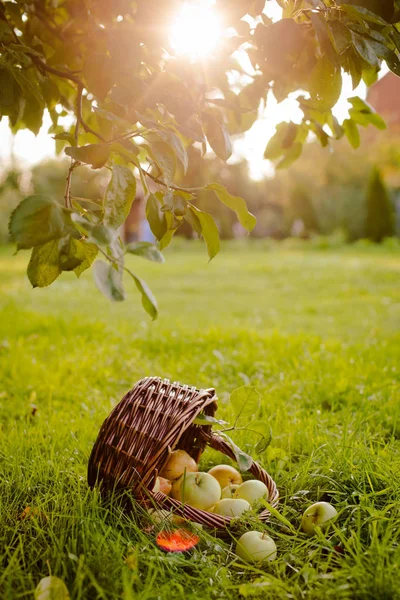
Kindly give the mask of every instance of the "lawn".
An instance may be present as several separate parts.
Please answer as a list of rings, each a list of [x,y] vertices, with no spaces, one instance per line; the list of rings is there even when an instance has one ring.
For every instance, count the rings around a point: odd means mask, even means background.
[[[147,279],[158,299],[161,313],[157,323],[149,321],[132,286],[126,303],[111,304],[96,292],[90,273],[77,280],[65,274],[52,288],[32,291],[25,277],[26,253],[13,256],[11,249],[0,250],[0,550],[3,558],[0,573],[0,599],[32,598],[37,582],[51,572],[65,580],[73,599],[201,600],[210,598],[321,599],[329,598],[400,599],[400,255],[391,248],[306,249],[272,246],[264,243],[225,245],[220,255],[209,265],[202,247],[177,243],[166,255],[166,265],[154,265],[131,257],[131,268]],[[202,387],[216,387],[220,398],[218,416],[232,421],[228,394],[243,384],[256,385],[263,398],[258,418],[271,423],[272,444],[260,460],[278,484],[281,495],[280,512],[292,525],[292,531],[275,517],[265,528],[278,544],[278,560],[261,569],[245,565],[236,559],[231,545],[204,532],[199,547],[190,555],[163,554],[130,516],[115,506],[106,506],[95,492],[88,491],[86,481],[87,460],[101,423],[121,397],[140,377],[158,375]],[[299,531],[300,516],[307,506],[320,499],[332,502],[339,511],[339,519],[329,532],[310,539]],[[17,518],[28,505],[37,512],[33,518]],[[206,452],[203,468],[220,459]],[[241,435],[238,440],[247,448],[251,441]]]

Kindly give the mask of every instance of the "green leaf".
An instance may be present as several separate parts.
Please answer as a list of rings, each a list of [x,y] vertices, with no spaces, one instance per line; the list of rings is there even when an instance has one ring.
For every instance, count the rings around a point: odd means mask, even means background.
[[[340,21],[336,20],[333,20],[328,23],[330,35],[332,41],[335,49],[338,54],[342,54],[350,47],[352,42],[350,30]]]
[[[354,149],[358,148],[360,145],[360,134],[357,127],[356,123],[350,119],[346,119],[343,123],[343,127],[346,135],[350,143]]]
[[[157,319],[158,311],[157,302],[153,294],[148,286],[145,281],[144,281],[135,275],[130,271],[128,271],[134,281],[137,288],[141,294],[142,298],[142,303],[143,307],[153,320]]]
[[[345,67],[346,65],[346,70],[350,73],[352,80],[352,85],[354,91],[357,88],[361,81],[364,65],[365,67],[365,62],[359,59],[358,55],[356,53],[354,57],[350,56],[347,61]]]
[[[17,244],[19,249],[28,249],[35,246],[39,246],[51,240],[59,238],[63,236],[70,225],[69,215],[63,207],[46,196],[36,195],[25,198],[17,207],[11,215],[9,225],[10,234]]]
[[[69,142],[71,146],[76,146],[76,142],[75,137],[71,134],[66,132],[62,132],[53,136],[53,139],[58,140],[64,141],[68,141]]]
[[[6,21],[1,20],[0,23],[0,43],[3,44],[7,45],[14,41],[14,37],[13,32],[11,28]]]
[[[272,439],[272,430],[269,424],[265,422],[261,421],[251,421],[248,427],[249,431],[253,431],[259,433],[262,437],[256,444],[254,449],[257,454],[262,454],[268,447],[271,443]]]
[[[337,102],[341,96],[342,82],[341,69],[333,65],[328,58],[322,56],[318,61],[312,72],[310,80],[310,86],[309,88],[314,107],[322,111],[330,110]]]
[[[167,143],[162,141],[157,141],[152,143],[151,142],[150,150],[152,155],[154,159],[164,176],[167,182],[170,183],[173,181],[176,167],[175,154]]]
[[[85,258],[85,252],[83,243],[79,240],[72,237],[68,237],[68,238],[61,240],[59,244],[60,248],[59,264],[62,271],[72,271],[81,265]]]
[[[184,218],[198,235],[201,236],[202,232],[202,229],[201,224],[197,216],[194,211],[190,210],[190,208],[189,208],[184,217]]]
[[[194,418],[193,424],[198,425],[211,425],[215,424],[222,425],[227,425],[229,424],[225,421],[216,419],[214,417],[200,413],[195,419]]]
[[[350,116],[353,121],[362,126],[367,126],[371,124],[378,128],[382,130],[386,129],[386,124],[382,117],[380,117],[372,107],[368,104],[358,97],[354,97],[347,100],[352,104],[352,108],[349,111]]]
[[[352,31],[352,36],[353,46],[356,51],[363,60],[372,66],[379,67],[379,60],[371,45],[366,38],[359,35]]]
[[[175,154],[176,157],[181,164],[184,174],[186,174],[188,166],[188,157],[187,152],[179,136],[173,132],[168,130],[158,130],[158,134],[170,147]]]
[[[149,242],[135,242],[130,244],[126,248],[126,252],[134,255],[139,256],[150,261],[160,263],[164,263],[165,261],[164,257],[160,251],[157,246]]]
[[[375,83],[378,79],[378,76],[379,72],[377,67],[373,67],[369,66],[367,68],[363,69],[362,74],[362,78],[365,84],[369,87]]]
[[[207,250],[211,261],[216,255],[220,249],[220,242],[218,229],[213,218],[210,214],[200,210],[192,205],[189,205],[189,209],[197,218],[200,224],[201,228],[201,234],[206,244]]]
[[[103,204],[104,216],[104,224],[116,230],[126,219],[129,214],[136,195],[136,180],[131,170],[127,167],[115,164],[113,168],[111,180],[106,191]]]
[[[123,129],[130,129],[131,125],[129,122],[114,114],[97,106],[93,106],[93,112],[101,118],[110,121]]]
[[[300,142],[295,142],[291,147],[285,154],[281,161],[275,167],[279,169],[287,168],[292,164],[299,158],[302,153],[303,148],[303,144]]]
[[[123,143],[115,142],[110,143],[110,150],[123,158],[125,162],[132,163],[139,168],[140,162],[138,159],[139,150],[137,146],[128,140],[124,140]],[[146,191],[147,187],[143,186],[145,193],[147,193]],[[142,179],[142,172],[140,169],[140,175]]]
[[[247,454],[239,448],[229,436],[222,432],[218,432],[229,444],[234,454],[240,471],[245,472],[249,470],[253,463],[253,460],[251,456]]]
[[[79,231],[89,238],[90,241],[95,242],[101,245],[108,245],[113,243],[117,236],[117,231],[108,227],[101,223],[93,223],[83,216],[76,213],[72,213],[71,218]]]
[[[43,245],[34,247],[30,259],[27,270],[27,274],[30,282],[34,288],[39,287],[46,287],[55,281],[62,271],[59,262],[59,240],[51,240]]]
[[[81,264],[74,269],[74,272],[79,279],[82,273],[90,267],[94,261],[98,253],[98,249],[96,245],[87,241],[83,240],[81,243],[83,248],[84,258]]]
[[[165,215],[161,210],[160,204],[154,194],[149,194],[146,206],[146,218],[148,219],[151,230],[157,240],[161,240],[167,232],[167,223]]]
[[[256,224],[256,217],[248,211],[246,203],[244,199],[240,197],[231,195],[225,187],[218,183],[212,183],[207,185],[205,189],[213,190],[216,194],[221,202],[235,212],[241,225],[248,231],[252,231]]]
[[[33,95],[27,94],[26,100],[22,117],[22,121],[26,127],[36,135],[38,135],[43,123],[43,105],[39,103]]]
[[[159,243],[160,245],[160,250],[162,250],[166,248],[170,243],[171,242],[175,232],[175,229],[168,229],[164,235],[161,239]]]
[[[99,99],[103,100],[113,85],[114,81],[115,71],[113,67],[111,59],[105,55],[98,52],[93,52],[88,55],[85,61],[83,69],[83,74],[88,85],[88,90],[98,97]]]
[[[233,391],[230,396],[230,402],[235,413],[236,419],[246,416],[254,416],[259,409],[261,400],[260,394],[256,388],[252,386],[245,385]]]
[[[282,155],[284,148],[288,148],[294,141],[297,131],[297,126],[291,122],[282,122],[277,125],[275,133],[269,141],[264,153],[264,158],[268,160],[274,160],[278,158]]]
[[[5,107],[10,107],[14,104],[15,100],[16,92],[16,84],[11,72],[4,68],[0,68],[0,105],[3,113]]]
[[[386,60],[387,65],[393,73],[400,77],[400,61],[397,55],[393,52]]]
[[[218,157],[225,161],[232,155],[232,146],[230,138],[223,124],[222,124],[213,116],[207,113],[202,113],[202,120],[206,136],[211,147]]]
[[[328,24],[324,17],[322,12],[320,13],[315,12],[310,12],[310,18],[317,36],[318,41],[323,55],[327,57],[333,65],[338,65],[339,59],[333,46],[331,38],[329,34]]]
[[[103,167],[109,158],[109,144],[88,144],[88,145],[77,147],[69,147],[65,148],[65,153],[76,161],[91,165],[95,169]]]
[[[122,269],[117,268],[112,264],[107,263],[103,260],[99,260],[94,263],[94,276],[97,287],[105,297],[112,301],[123,301],[125,298],[125,292],[123,287],[122,274]]]
[[[69,600],[70,596],[67,588],[65,584],[62,580],[55,576],[49,576],[40,580],[38,585],[35,590],[34,595],[35,600]]]
[[[386,21],[373,12],[362,6],[353,5],[349,3],[341,4],[341,10],[345,11],[349,15],[355,17],[362,23],[365,21],[385,26],[388,24]]]

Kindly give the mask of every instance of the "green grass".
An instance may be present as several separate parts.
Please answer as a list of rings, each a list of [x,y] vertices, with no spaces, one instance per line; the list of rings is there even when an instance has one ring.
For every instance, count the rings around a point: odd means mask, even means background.
[[[203,248],[178,244],[167,255],[166,265],[150,265],[132,257],[131,267],[146,277],[158,299],[162,315],[155,324],[149,321],[132,286],[126,304],[110,304],[96,292],[90,274],[77,281],[67,274],[50,289],[31,291],[24,274],[26,253],[12,257],[10,249],[0,251],[0,553],[0,599],[31,598],[37,582],[51,571],[65,581],[73,599],[113,599],[138,600],[262,598],[269,599],[400,599],[400,320],[399,253],[394,249],[357,248],[329,250],[279,248],[262,243],[224,246],[221,255],[208,266]],[[281,495],[280,513],[294,525],[293,534],[276,518],[265,528],[278,544],[278,560],[261,570],[236,561],[231,545],[204,533],[198,549],[189,556],[163,554],[135,522],[116,506],[107,506],[86,485],[87,460],[101,423],[123,394],[139,379],[147,375],[158,375],[200,386],[215,386],[220,398],[219,416],[230,421],[229,393],[246,382],[257,386],[263,397],[258,418],[269,421],[273,434],[272,445],[260,460],[278,483]],[[338,523],[325,535],[310,539],[299,532],[299,518],[306,507],[320,499],[331,501],[339,511]],[[18,516],[27,505],[46,515],[18,521]],[[220,460],[216,455],[205,454],[203,466]],[[246,448],[253,441],[242,436],[239,441]],[[131,551],[130,568],[123,561]],[[343,548],[344,554],[335,552],[334,545]],[[32,403],[39,409],[32,417]]]

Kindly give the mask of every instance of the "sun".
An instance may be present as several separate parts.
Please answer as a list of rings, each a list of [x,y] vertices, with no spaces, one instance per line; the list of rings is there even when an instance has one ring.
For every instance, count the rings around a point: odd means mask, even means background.
[[[192,60],[201,59],[212,53],[216,48],[222,34],[222,28],[218,15],[209,1],[205,0],[194,2],[185,2],[176,16],[170,28],[170,33],[169,37],[171,45],[176,55],[186,56]]]

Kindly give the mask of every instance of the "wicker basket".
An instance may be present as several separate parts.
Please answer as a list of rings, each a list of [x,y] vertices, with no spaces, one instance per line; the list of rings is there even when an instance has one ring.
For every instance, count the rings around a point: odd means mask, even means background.
[[[92,488],[99,482],[103,491],[125,490],[129,489],[138,503],[145,507],[155,505],[161,508],[171,509],[179,515],[212,528],[223,529],[229,525],[231,518],[217,515],[191,507],[169,497],[160,492],[156,493],[151,492],[159,472],[167,462],[170,452],[177,448],[185,450],[198,462],[206,444],[235,461],[234,454],[228,443],[217,434],[211,431],[211,426],[194,424],[193,421],[200,412],[213,417],[217,408],[215,389],[201,390],[151,376],[140,381],[125,396],[104,421],[90,456],[88,468],[88,483]],[[269,491],[269,503],[273,506],[277,506],[279,495],[275,483],[266,471],[254,461],[249,469],[253,477],[265,483]],[[265,510],[259,516],[260,520],[265,521],[270,517],[269,511]]]

